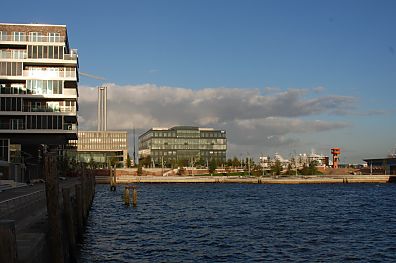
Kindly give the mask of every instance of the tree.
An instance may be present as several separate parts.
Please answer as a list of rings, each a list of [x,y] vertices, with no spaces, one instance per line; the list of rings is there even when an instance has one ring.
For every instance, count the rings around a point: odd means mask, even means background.
[[[209,165],[208,169],[210,174],[214,173],[215,172],[217,167],[217,163],[216,160],[212,159],[209,164]]]
[[[130,168],[131,166],[131,161],[129,153],[127,155],[126,164],[127,168]]]
[[[274,164],[271,167],[271,172],[276,175],[280,175],[283,169],[280,160],[276,160]]]

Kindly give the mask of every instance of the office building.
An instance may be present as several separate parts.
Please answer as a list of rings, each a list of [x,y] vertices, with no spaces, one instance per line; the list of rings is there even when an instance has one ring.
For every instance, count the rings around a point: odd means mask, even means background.
[[[43,152],[55,150],[61,155],[68,139],[77,139],[78,81],[78,60],[77,51],[69,46],[67,29],[65,25],[27,24],[0,24],[0,141],[7,144],[10,151],[7,160],[7,154],[2,154],[2,161],[12,164],[20,165],[20,168],[26,168],[28,178],[40,175],[40,158]],[[4,165],[2,169],[3,177],[11,176]]]
[[[97,88],[98,92],[97,119],[97,123],[98,131],[78,131],[78,140],[69,140],[68,158],[71,159],[88,164],[94,168],[106,168],[110,166],[125,167],[127,166],[128,147],[128,131],[107,131],[107,86],[102,86]]]
[[[152,128],[139,137],[139,159],[149,156],[154,164],[154,165],[159,166],[164,162],[166,167],[176,163],[181,160],[186,161],[189,165],[193,165],[198,162],[202,162],[207,163],[208,161],[215,160],[222,163],[226,162],[226,155],[227,145],[226,132],[223,130],[216,130],[212,128],[202,128],[186,126],[176,126],[178,127],[166,128]]]
[[[125,167],[128,153],[128,135],[127,131],[78,131],[78,140],[72,140],[69,142],[70,146],[75,147],[76,151],[68,151],[69,158],[92,165],[95,168],[104,168],[109,166],[107,165],[115,165],[119,167]]]

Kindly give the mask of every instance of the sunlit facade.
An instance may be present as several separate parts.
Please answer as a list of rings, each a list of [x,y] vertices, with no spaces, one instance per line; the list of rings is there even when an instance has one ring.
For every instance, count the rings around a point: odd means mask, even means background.
[[[70,140],[69,145],[77,150],[73,153],[71,150],[68,157],[73,158],[81,162],[90,163],[99,168],[102,167],[106,167],[110,164],[116,164],[117,166],[124,167],[126,163],[128,151],[128,135],[127,131],[78,131],[78,140]]]
[[[30,173],[40,168],[40,152],[50,150],[62,151],[69,139],[77,139],[78,79],[78,60],[77,51],[69,47],[66,25],[28,24],[0,24],[0,138],[10,139],[10,148],[21,149],[22,156],[29,161],[21,160],[22,166],[26,165],[26,171]]]
[[[206,162],[212,160],[216,160],[220,162],[225,162],[226,160],[227,141],[226,136],[226,131],[222,130],[216,130],[212,128],[202,128],[186,126],[178,126],[171,128],[152,128],[139,137],[139,158],[150,156],[154,163],[154,164],[158,165],[164,162],[168,164],[176,162],[180,160],[186,160],[190,163],[201,161]]]

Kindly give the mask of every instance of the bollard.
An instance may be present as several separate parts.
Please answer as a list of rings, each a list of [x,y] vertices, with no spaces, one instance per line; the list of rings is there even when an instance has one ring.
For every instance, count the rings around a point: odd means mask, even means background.
[[[66,188],[62,189],[63,200],[64,212],[64,216],[66,224],[67,233],[69,249],[69,253],[70,261],[73,262],[77,262],[76,239],[76,235],[74,227],[73,217],[73,213],[70,198],[70,190],[69,188]]]
[[[124,193],[124,204],[127,206],[131,205],[130,204],[130,198],[129,189],[126,187],[125,186]]]
[[[133,187],[133,207],[137,207],[137,191],[135,187]]]
[[[15,221],[11,220],[1,220],[0,223],[0,262],[15,263],[17,262],[17,247],[16,243],[15,226]]]

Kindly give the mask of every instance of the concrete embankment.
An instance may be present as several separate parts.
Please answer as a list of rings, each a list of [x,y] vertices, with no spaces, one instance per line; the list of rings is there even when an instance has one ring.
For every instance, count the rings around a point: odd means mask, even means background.
[[[239,183],[262,184],[326,184],[349,183],[387,183],[392,181],[394,177],[387,175],[348,175],[326,176],[319,175],[317,176],[301,176],[279,177],[278,178],[272,177],[259,177],[237,176],[117,176],[116,180],[118,184],[137,183]],[[96,177],[97,184],[98,183],[108,184],[110,181],[110,177],[106,176]]]
[[[79,178],[68,179],[64,181],[59,180],[56,165],[55,156],[45,156],[44,172],[45,176],[45,190],[43,183],[41,186],[27,187],[24,192],[30,189],[34,192],[19,194],[15,192],[11,198],[6,197],[7,192],[3,192],[3,198],[0,202],[0,209],[3,205],[4,212],[0,216],[0,262],[24,262],[28,263],[37,262],[77,262],[77,241],[82,237],[89,210],[94,197],[95,187],[95,177],[88,171],[82,170]]]

